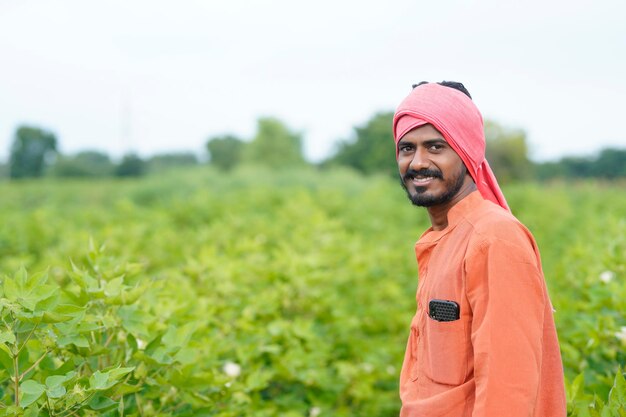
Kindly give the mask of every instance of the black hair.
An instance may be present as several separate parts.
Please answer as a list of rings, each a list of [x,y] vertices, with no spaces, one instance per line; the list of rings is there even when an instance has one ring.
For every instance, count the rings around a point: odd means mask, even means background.
[[[471,99],[473,99],[472,98],[469,92],[463,84],[459,82],[449,81],[440,81],[442,82],[437,82],[437,84],[447,87],[453,88],[463,93]],[[411,85],[413,89],[421,85],[427,84],[430,82],[426,81],[421,81],[420,83]]]

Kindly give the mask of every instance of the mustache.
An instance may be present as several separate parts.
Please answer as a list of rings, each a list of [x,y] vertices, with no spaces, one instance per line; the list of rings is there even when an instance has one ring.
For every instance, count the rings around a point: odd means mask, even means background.
[[[441,172],[437,170],[426,169],[422,169],[418,171],[417,170],[409,169],[402,177],[405,181],[414,179],[415,177],[420,176],[431,177],[436,178],[443,179],[443,176]]]

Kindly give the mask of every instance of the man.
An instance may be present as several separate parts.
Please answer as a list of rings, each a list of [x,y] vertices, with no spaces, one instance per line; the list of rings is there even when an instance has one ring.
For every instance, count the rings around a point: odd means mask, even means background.
[[[432,225],[414,245],[419,268],[416,314],[413,319],[400,378],[401,417],[565,417],[566,411],[562,365],[551,305],[543,276],[539,253],[532,235],[510,212],[505,199],[485,158],[485,142],[482,117],[464,86],[460,82],[420,83],[399,106],[394,117],[393,128],[398,166],[402,184],[414,205],[426,207]]]

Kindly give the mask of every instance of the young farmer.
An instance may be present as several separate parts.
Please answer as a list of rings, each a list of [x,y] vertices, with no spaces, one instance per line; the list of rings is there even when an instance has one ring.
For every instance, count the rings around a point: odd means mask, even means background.
[[[394,115],[393,130],[401,182],[413,204],[427,208],[432,227],[424,232],[414,247],[420,272],[417,293],[417,311],[411,322],[411,329],[400,378],[401,417],[565,417],[566,411],[562,365],[551,305],[543,276],[539,252],[532,235],[512,214],[485,157],[485,143],[482,116],[461,83],[443,82],[419,84],[400,105]]]

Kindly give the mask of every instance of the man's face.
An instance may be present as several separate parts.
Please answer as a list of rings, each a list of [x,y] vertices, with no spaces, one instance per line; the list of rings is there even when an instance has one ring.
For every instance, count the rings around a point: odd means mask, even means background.
[[[402,185],[413,204],[418,206],[431,207],[448,203],[458,194],[464,183],[467,173],[467,169],[458,155],[444,139],[442,134],[431,125],[427,124],[414,129],[405,134],[398,143],[398,165]]]

